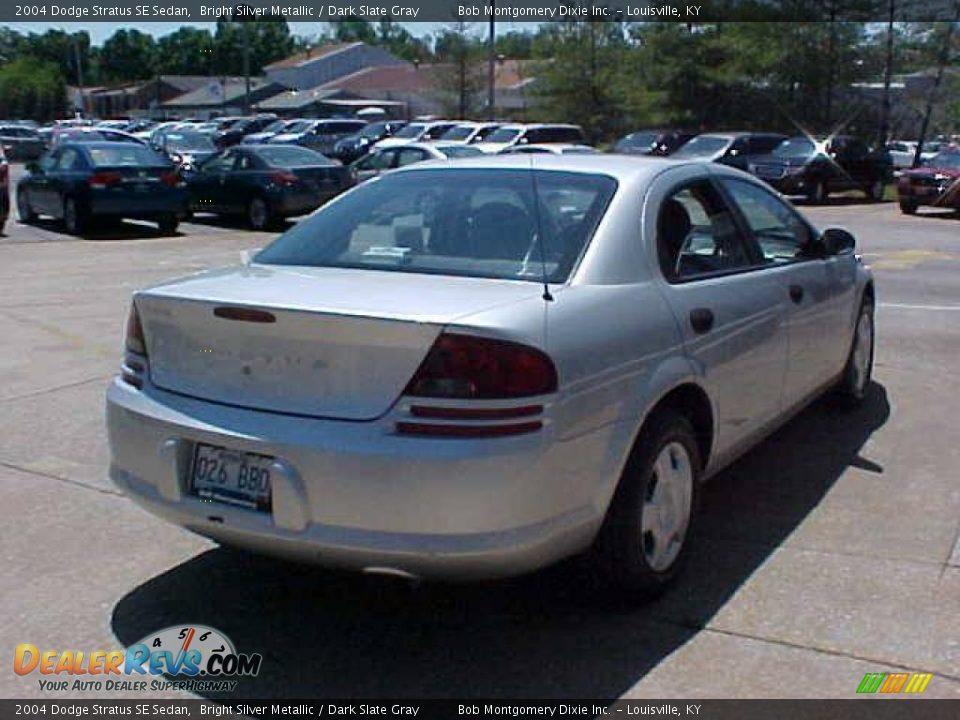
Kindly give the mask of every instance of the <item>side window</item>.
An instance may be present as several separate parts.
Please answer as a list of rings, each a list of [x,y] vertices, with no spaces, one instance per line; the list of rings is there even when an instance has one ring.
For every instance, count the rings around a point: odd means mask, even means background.
[[[399,167],[423,161],[425,159],[426,153],[419,149],[412,148],[399,151],[397,162],[397,166]]]
[[[357,166],[361,170],[386,170],[389,166],[394,153],[382,151],[373,153],[360,161]]]
[[[677,190],[665,200],[660,209],[657,226],[657,248],[661,270],[668,281],[675,282],[712,274],[731,271],[752,266],[753,262],[746,244],[735,223],[732,214],[720,195],[709,180],[699,180]]]
[[[223,154],[212,158],[203,164],[202,171],[206,173],[217,173],[232,171],[237,154],[233,151],[228,151]]]
[[[62,152],[57,163],[57,170],[62,171],[69,171],[77,168],[79,155],[75,149],[69,148]]]
[[[40,169],[46,172],[50,172],[56,168],[61,154],[60,152],[54,152],[43,157],[39,162]]]
[[[803,257],[804,251],[811,239],[811,232],[807,224],[784,202],[762,188],[746,182],[723,177],[722,181],[743,215],[760,248],[766,263],[780,263],[789,262]]]

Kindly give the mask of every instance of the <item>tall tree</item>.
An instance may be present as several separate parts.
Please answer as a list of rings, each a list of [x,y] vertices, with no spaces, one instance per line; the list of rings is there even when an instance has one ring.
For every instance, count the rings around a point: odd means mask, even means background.
[[[157,44],[153,37],[136,29],[119,29],[104,42],[100,55],[100,68],[104,80],[108,82],[120,82],[147,79],[155,74],[157,63]]]
[[[157,55],[156,69],[159,74],[187,75],[211,75],[216,72],[215,61],[215,47],[214,38],[207,29],[200,29],[189,26],[184,26],[174,32],[157,39],[156,51]]]
[[[465,118],[477,114],[482,104],[480,97],[484,84],[484,76],[481,62],[483,55],[483,43],[474,33],[473,24],[462,22],[455,22],[440,32],[435,42],[434,51],[437,61],[444,66],[437,75],[437,82],[445,114],[452,114],[459,118]]]

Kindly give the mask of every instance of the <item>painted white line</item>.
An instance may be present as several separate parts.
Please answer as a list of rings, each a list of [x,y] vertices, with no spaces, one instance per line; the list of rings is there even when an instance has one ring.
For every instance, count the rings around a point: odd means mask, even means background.
[[[912,310],[947,311],[960,311],[960,305],[933,305],[913,304],[891,303],[878,303],[879,307]]]

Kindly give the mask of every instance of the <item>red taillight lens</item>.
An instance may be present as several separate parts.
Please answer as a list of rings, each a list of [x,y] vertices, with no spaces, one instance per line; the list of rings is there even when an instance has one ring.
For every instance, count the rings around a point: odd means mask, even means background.
[[[120,184],[123,179],[121,173],[117,172],[108,171],[106,172],[96,172],[89,176],[88,181],[88,185],[92,188],[104,188],[114,186]]]
[[[271,174],[271,179],[275,184],[283,186],[290,186],[294,185],[299,181],[296,175],[290,172],[279,171]]]
[[[130,309],[127,321],[125,345],[127,351],[143,356],[147,355],[145,340],[143,330],[138,311],[135,304],[131,303]]]
[[[406,395],[422,397],[476,399],[505,399],[541,395],[555,392],[557,388],[557,373],[554,365],[548,356],[538,349],[512,342],[448,333],[444,333],[438,338],[405,390]]]
[[[180,187],[186,184],[177,172],[166,172],[160,175],[160,180],[163,185],[170,187]]]

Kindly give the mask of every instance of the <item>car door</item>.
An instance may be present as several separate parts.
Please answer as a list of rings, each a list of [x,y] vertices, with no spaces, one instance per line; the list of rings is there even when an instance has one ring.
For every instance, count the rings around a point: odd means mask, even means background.
[[[241,213],[245,211],[264,174],[264,170],[259,167],[253,154],[237,149],[234,162],[230,169],[225,174],[225,180],[220,189],[222,211],[229,213]]]
[[[34,211],[41,214],[53,214],[53,196],[54,191],[51,184],[52,178],[50,174],[54,173],[62,151],[57,149],[45,155],[38,161],[36,171],[31,173],[27,191],[29,203]]]
[[[189,185],[192,201],[197,211],[218,213],[224,212],[227,201],[226,187],[228,176],[234,165],[236,158],[236,150],[229,149],[214,156],[200,166],[199,170],[190,179]]]
[[[64,199],[69,195],[75,195],[80,189],[81,184],[85,185],[89,172],[87,165],[82,152],[77,146],[64,148],[60,154],[55,168],[49,175],[49,198],[51,214],[57,217],[62,217]]]
[[[774,277],[763,271],[762,263],[741,225],[707,171],[696,167],[664,172],[651,189],[646,206],[657,214],[652,228],[648,222],[648,233],[656,237],[654,267],[659,267],[665,296],[674,313],[687,356],[691,359],[715,405],[717,446],[718,458],[734,452],[777,417],[781,410],[781,395],[786,362],[787,339],[783,324],[785,308],[783,294]]]
[[[762,253],[769,275],[776,280],[780,297],[786,300],[785,324],[788,341],[788,352],[784,388],[784,400],[787,407],[802,402],[840,372],[846,357],[849,337],[849,312],[855,291],[855,259],[851,256],[827,256],[815,251],[816,231],[787,203],[764,187],[739,178],[723,177],[719,180]]]

